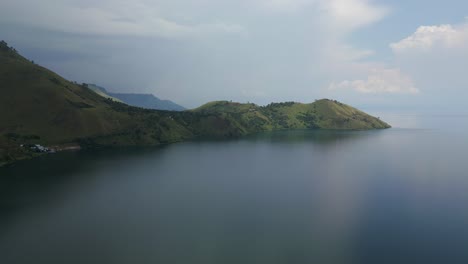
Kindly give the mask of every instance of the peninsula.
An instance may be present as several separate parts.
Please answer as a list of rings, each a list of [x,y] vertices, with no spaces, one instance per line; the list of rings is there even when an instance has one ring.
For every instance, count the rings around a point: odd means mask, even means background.
[[[39,154],[25,146],[42,146],[46,148],[59,151],[64,149],[91,148],[110,146],[145,146],[171,143],[199,137],[235,137],[265,131],[292,129],[320,129],[361,130],[390,128],[388,124],[355,108],[334,100],[324,99],[307,104],[293,102],[275,103],[264,106],[223,101],[211,102],[193,110],[177,111],[168,111],[145,109],[127,105],[123,103],[100,95],[84,84],[68,81],[52,71],[38,65],[22,56],[14,49],[2,41],[0,48],[0,164],[6,164],[21,159],[33,157]]]

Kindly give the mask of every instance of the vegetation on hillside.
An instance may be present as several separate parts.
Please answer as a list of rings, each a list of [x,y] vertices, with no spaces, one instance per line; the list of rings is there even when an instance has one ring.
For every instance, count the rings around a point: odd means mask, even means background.
[[[180,112],[152,110],[129,106],[109,98],[102,97],[84,85],[68,81],[53,72],[30,61],[18,54],[16,50],[1,41],[0,51],[0,164],[36,155],[19,146],[30,144],[41,144],[46,146],[76,143],[84,147],[146,145],[154,145],[174,142],[197,137],[234,137],[262,131],[285,129],[301,129],[305,128],[328,129],[377,129],[390,127],[389,125],[352,107],[338,102],[325,99],[309,104],[303,104],[291,102],[283,103],[275,103],[265,106],[235,103],[224,101],[211,102],[193,110]]]

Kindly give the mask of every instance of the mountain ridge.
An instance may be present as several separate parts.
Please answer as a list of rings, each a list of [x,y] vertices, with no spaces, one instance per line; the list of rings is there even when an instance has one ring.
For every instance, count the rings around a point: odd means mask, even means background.
[[[86,85],[68,81],[57,74],[26,59],[5,43],[0,42],[0,164],[9,163],[16,160],[33,157],[37,154],[24,147],[33,144],[48,146],[56,146],[57,151],[71,144],[85,148],[116,146],[141,146],[165,144],[200,137],[235,137],[265,131],[288,129],[379,129],[391,127],[388,124],[361,111],[336,101],[325,99],[309,104],[303,104],[291,102],[283,103],[275,103],[265,106],[236,103],[225,101],[210,102],[196,109],[177,112],[145,109],[131,106],[103,97],[90,89]]]
[[[96,92],[100,95],[106,98],[112,99],[112,100],[125,103],[131,106],[139,107],[147,109],[159,110],[176,111],[181,111],[186,110],[186,108],[173,102],[173,101],[161,99],[152,94],[140,93],[120,93],[110,92],[106,89],[102,87],[95,84],[87,84],[89,88]]]

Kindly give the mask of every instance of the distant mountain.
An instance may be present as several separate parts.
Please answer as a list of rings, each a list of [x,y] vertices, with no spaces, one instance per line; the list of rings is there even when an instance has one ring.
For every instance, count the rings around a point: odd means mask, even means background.
[[[106,98],[91,90],[87,84],[82,85],[68,81],[55,73],[28,60],[4,42],[0,42],[0,165],[37,155],[32,149],[41,149],[42,147],[30,148],[31,144],[39,144],[56,150],[79,147],[92,148],[106,146],[144,146],[175,142],[198,137],[234,137],[264,131],[287,129],[379,129],[391,127],[384,122],[340,102],[325,99],[309,104],[303,104],[291,102],[271,104],[267,106],[258,106],[254,104],[243,104],[224,101],[211,102],[191,111],[161,111],[133,107],[116,101],[113,94]]]
[[[151,94],[124,93],[114,93],[108,92],[105,88],[98,86],[94,84],[88,84],[89,88],[91,89],[100,95],[106,98],[113,99],[111,100],[122,102],[131,106],[139,107],[147,109],[161,110],[174,111],[182,111],[187,109],[169,100],[162,100],[158,98]]]
[[[94,84],[87,84],[89,89],[93,90],[95,92],[99,95],[107,99],[113,100],[113,101],[118,102],[125,103],[119,99],[112,96],[107,92],[107,90],[102,87],[98,86]]]

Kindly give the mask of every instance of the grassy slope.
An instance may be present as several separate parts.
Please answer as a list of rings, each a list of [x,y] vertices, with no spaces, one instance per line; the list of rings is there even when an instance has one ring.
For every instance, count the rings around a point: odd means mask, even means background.
[[[15,149],[21,144],[39,143],[45,145],[51,145],[78,142],[86,144],[119,145],[143,145],[177,141],[194,136],[191,132],[172,119],[168,113],[160,111],[150,111],[125,105],[102,97],[86,87],[68,81],[43,67],[32,63],[4,44],[0,44],[0,160],[11,159],[21,156],[22,151]]]
[[[356,130],[389,128],[391,126],[380,120],[354,108],[336,101],[326,99],[322,99],[310,104],[304,104],[291,102],[285,103],[274,103],[263,107],[252,104],[241,104],[224,101],[212,102],[191,111],[203,114],[214,113],[222,113],[227,119],[237,123],[242,131],[249,132],[263,130],[290,129],[303,129],[307,128],[328,129]]]
[[[2,50],[0,54],[0,80],[1,86],[0,109],[1,113],[0,118],[0,133],[12,132],[20,134],[30,134],[39,135],[44,142],[60,142],[83,136],[112,133],[114,129],[123,127],[122,122],[125,118],[117,113],[113,112],[100,96],[83,87],[69,82],[52,72],[42,67],[35,65],[12,51]]]
[[[311,104],[287,103],[272,104],[263,107],[252,104],[241,104],[222,101],[209,103],[199,108],[190,111],[176,112],[148,110],[130,106],[104,98],[86,87],[66,80],[54,73],[29,61],[1,42],[0,45],[0,163],[34,155],[19,148],[20,144],[38,143],[45,145],[52,145],[76,142],[83,146],[112,145],[150,145],[174,142],[200,136],[221,137],[238,136],[261,131],[280,129],[320,128],[327,129],[362,129],[385,128],[389,126],[381,121],[349,106],[331,100],[321,100]]]

